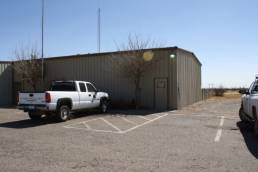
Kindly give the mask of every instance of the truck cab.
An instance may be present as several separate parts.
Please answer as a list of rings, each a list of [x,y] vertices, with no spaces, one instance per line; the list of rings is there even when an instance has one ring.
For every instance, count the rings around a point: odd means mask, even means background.
[[[239,112],[239,116],[241,120],[245,122],[249,122],[254,123],[254,132],[256,137],[258,137],[258,118],[257,114],[258,106],[258,76],[257,74],[254,82],[252,82],[252,83],[248,90],[247,90],[241,93],[243,94],[241,98],[241,106]]]

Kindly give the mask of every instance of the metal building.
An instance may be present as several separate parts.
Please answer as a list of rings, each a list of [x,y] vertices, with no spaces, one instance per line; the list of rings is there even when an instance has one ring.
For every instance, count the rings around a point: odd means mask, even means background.
[[[140,84],[141,91],[140,92],[140,101],[142,107],[150,108],[160,110],[177,109],[201,100],[201,64],[193,53],[176,47],[170,47],[166,48],[162,48],[146,49],[146,51],[151,51],[154,55],[154,57],[160,59],[149,71],[145,73]],[[98,88],[109,93],[113,103],[121,103],[128,104],[134,100],[134,84],[127,78],[120,75],[120,72],[115,63],[112,63],[110,59],[115,55],[119,59],[122,52],[109,52],[107,53],[88,54],[60,57],[54,57],[45,59],[45,86],[47,87],[53,80],[83,80],[92,82]],[[14,79],[15,85],[24,85],[20,83],[19,77],[15,76]]]
[[[12,104],[12,98],[13,100],[12,93],[12,71],[11,62],[5,62],[1,61],[0,64],[0,106],[7,106]]]

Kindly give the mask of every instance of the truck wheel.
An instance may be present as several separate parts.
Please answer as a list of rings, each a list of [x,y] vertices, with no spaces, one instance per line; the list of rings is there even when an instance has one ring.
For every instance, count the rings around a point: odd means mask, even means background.
[[[244,116],[245,115],[243,109],[243,108],[242,106],[239,110],[239,117],[241,121],[246,122],[247,122],[247,121]]]
[[[59,121],[63,122],[68,120],[70,116],[70,108],[66,105],[61,105],[58,111],[57,118]]]
[[[101,113],[106,113],[108,108],[108,102],[106,100],[102,100],[104,101],[101,101],[99,109],[100,109]]]
[[[41,115],[35,112],[28,112],[28,114],[31,120],[36,121],[41,119]]]
[[[258,137],[258,120],[256,119],[254,123],[254,134],[257,139]]]
[[[254,134],[257,139],[258,137],[258,119],[257,114],[256,107],[253,106],[252,108],[254,120]]]

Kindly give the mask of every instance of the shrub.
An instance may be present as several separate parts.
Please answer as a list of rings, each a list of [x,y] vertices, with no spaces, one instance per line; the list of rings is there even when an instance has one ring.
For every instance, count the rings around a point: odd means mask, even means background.
[[[225,88],[222,86],[218,87],[220,88],[216,88],[214,89],[215,95],[216,96],[218,96],[223,97],[225,92],[226,92]]]

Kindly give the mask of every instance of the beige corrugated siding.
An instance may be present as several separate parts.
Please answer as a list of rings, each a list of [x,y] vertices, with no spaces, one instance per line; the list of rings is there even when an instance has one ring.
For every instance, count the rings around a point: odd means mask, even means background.
[[[155,98],[155,94],[154,90],[155,90],[154,82],[156,78],[164,78],[168,79],[169,75],[168,76],[169,69],[168,58],[169,58],[168,54],[169,54],[167,50],[164,50],[160,51],[155,51],[155,57],[160,59],[152,68],[149,72],[145,74],[144,78],[142,79],[141,88],[141,101],[143,106],[145,107],[154,108]]]
[[[117,64],[112,64],[111,57],[110,55],[94,56],[87,56],[85,57],[81,56],[62,59],[63,58],[55,59],[47,59],[46,62],[45,75],[45,79],[50,86],[51,81],[58,80],[79,80],[92,82],[98,88],[109,93],[113,101],[121,102],[125,102],[130,103],[134,98],[134,85],[129,79],[124,77],[115,65]],[[161,60],[149,70],[142,79],[141,85],[141,106],[152,108],[154,104],[154,78],[168,78],[168,55],[167,51],[154,51],[155,58],[160,58]]]
[[[151,69],[146,72],[140,83],[141,91],[141,106],[149,108],[155,108],[155,88],[154,81],[158,78],[167,79],[168,83],[167,98],[167,109],[176,109],[193,103],[201,100],[201,65],[191,52],[190,53],[173,47],[169,48],[153,49],[155,58],[160,59],[158,63],[154,65]],[[104,53],[100,54],[93,54],[65,57],[45,59],[45,80],[46,82],[45,87],[50,86],[51,82],[57,80],[79,80],[92,82],[100,90],[108,92],[113,102],[126,103],[130,103],[134,98],[134,84],[127,78],[122,75],[119,67],[116,67],[117,63],[114,63],[109,59],[115,57],[108,53]],[[171,59],[170,54],[175,54],[177,58]],[[19,81],[19,77],[15,74],[15,81]],[[119,53],[115,53],[117,58],[124,58],[119,56]]]
[[[201,65],[195,57],[194,54],[184,51],[179,49],[177,52],[177,60],[178,80],[178,108],[180,108],[194,103],[201,100]]]
[[[1,62],[0,63],[0,106],[12,105],[12,70],[11,63]]]
[[[172,109],[177,109],[177,103],[178,105],[177,98],[177,60],[176,55],[177,57],[177,51],[173,50],[171,51],[169,51],[168,55],[169,71],[169,93],[169,102],[168,100],[169,105],[169,109],[174,110]],[[175,58],[170,58],[170,55],[173,55],[171,54],[175,55]]]

